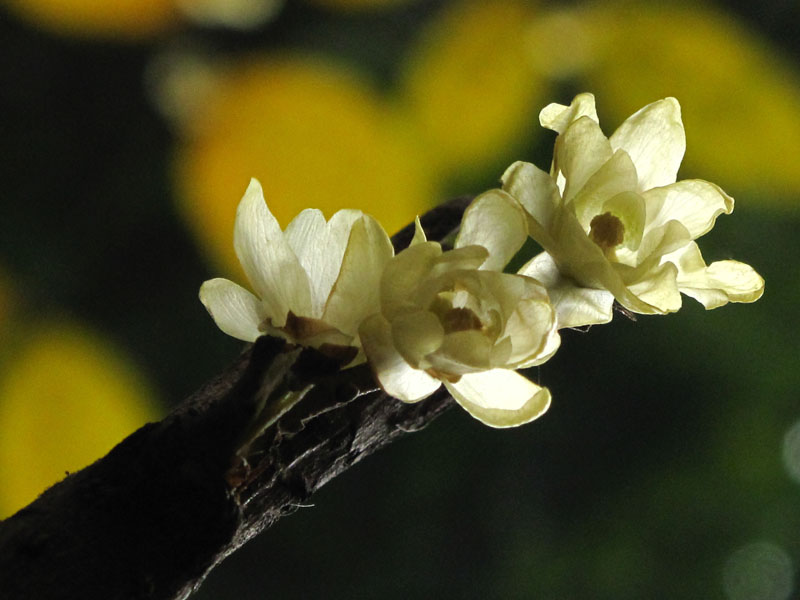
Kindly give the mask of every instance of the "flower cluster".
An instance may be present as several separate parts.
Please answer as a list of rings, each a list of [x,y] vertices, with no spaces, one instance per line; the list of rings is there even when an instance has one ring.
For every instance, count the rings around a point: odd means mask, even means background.
[[[686,143],[678,102],[670,97],[647,106],[628,118],[609,139],[601,132],[592,95],[582,93],[568,106],[550,104],[539,114],[542,125],[558,133],[550,173],[522,161],[511,165],[502,178],[503,187],[478,196],[466,210],[452,250],[427,239],[418,219],[412,243],[396,255],[385,231],[372,217],[355,210],[338,211],[327,223],[320,210],[304,210],[283,231],[265,204],[259,183],[253,179],[238,208],[234,234],[234,248],[255,294],[226,279],[205,281],[199,296],[221,330],[247,342],[266,334],[352,358],[351,365],[367,361],[385,392],[405,402],[417,402],[443,386],[472,416],[493,427],[517,426],[539,417],[550,404],[550,392],[516,372],[547,361],[560,346],[559,329],[610,322],[614,301],[631,312],[660,315],[680,309],[682,292],[712,309],[728,302],[753,302],[763,293],[764,281],[750,266],[729,259],[706,265],[695,240],[710,230],[719,214],[732,212],[734,200],[715,185],[701,180],[675,181]],[[505,271],[530,236],[544,249],[513,274]]]

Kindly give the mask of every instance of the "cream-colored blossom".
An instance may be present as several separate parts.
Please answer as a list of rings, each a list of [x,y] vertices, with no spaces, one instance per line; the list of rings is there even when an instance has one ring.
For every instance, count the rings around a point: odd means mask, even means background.
[[[226,279],[219,278],[206,281],[200,288],[200,299],[222,331],[243,341],[252,341],[264,334],[277,335],[302,345],[317,347],[327,344],[358,347],[358,326],[366,316],[378,310],[378,292],[381,273],[394,252],[388,236],[376,220],[358,210],[340,210],[327,222],[320,210],[309,209],[302,211],[283,231],[267,206],[259,182],[253,178],[237,209],[234,233],[234,244],[237,256],[255,294]]]
[[[550,174],[528,163],[516,162],[503,175],[503,189],[520,202],[528,214],[529,234],[545,249],[519,271],[544,283],[558,312],[559,328],[610,322],[614,298],[633,313],[662,314],[680,309],[682,291],[711,309],[729,302],[755,302],[763,293],[764,281],[750,266],[729,259],[706,265],[694,240],[711,230],[718,215],[732,213],[734,200],[714,184],[701,180],[675,180],[686,147],[679,103],[672,97],[649,104],[627,119],[609,139],[600,129],[592,94],[580,94],[567,106],[552,103],[541,111],[540,122],[545,127],[558,132]]]
[[[455,250],[444,251],[439,243],[427,241],[419,223],[412,244],[388,262],[380,282],[380,312],[367,318],[359,329],[364,351],[381,385],[387,393],[406,402],[416,402],[436,391],[443,383],[457,402],[476,418],[493,427],[510,427],[528,422],[543,414],[550,404],[550,393],[514,370],[543,363],[557,350],[560,340],[556,328],[555,315],[544,288],[532,278],[500,271],[527,238],[523,213],[515,201],[502,192],[495,191],[478,198],[466,212]],[[505,223],[504,227],[486,228],[488,222]]]

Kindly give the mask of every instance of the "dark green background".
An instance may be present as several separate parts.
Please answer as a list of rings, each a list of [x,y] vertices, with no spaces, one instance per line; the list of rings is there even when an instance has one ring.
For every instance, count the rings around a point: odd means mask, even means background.
[[[406,438],[330,483],[314,499],[314,507],[300,510],[233,556],[211,576],[198,599],[313,598],[723,598],[723,569],[730,556],[743,546],[764,540],[783,548],[796,568],[800,561],[800,485],[789,478],[781,457],[784,433],[800,418],[797,303],[800,296],[800,211],[761,208],[773,204],[754,197],[720,222],[701,244],[709,260],[732,257],[751,263],[767,280],[766,294],[756,305],[733,305],[707,313],[689,299],[680,313],[666,317],[641,317],[635,324],[618,315],[613,324],[564,334],[561,352],[532,375],[552,390],[554,402],[546,417],[510,432],[490,430],[455,409],[423,432]],[[148,102],[141,79],[148,62],[169,40],[119,44],[60,39],[22,24],[0,9],[0,262],[9,272],[25,318],[34,321],[55,313],[76,316],[126,348],[169,402],[177,402],[233,359],[241,344],[219,333],[197,300],[198,284],[212,276],[175,212],[170,171],[173,143],[169,128]],[[300,47],[334,51],[388,84],[417,29],[441,3],[423,3],[415,8],[363,17],[335,15],[291,3],[277,21],[249,34],[199,29],[183,33],[231,55],[248,48]],[[722,3],[771,40],[794,63],[800,56],[798,9],[777,0],[738,7]],[[451,189],[453,195],[480,191],[496,183],[490,179]],[[532,146],[529,158],[546,165],[552,148]]]

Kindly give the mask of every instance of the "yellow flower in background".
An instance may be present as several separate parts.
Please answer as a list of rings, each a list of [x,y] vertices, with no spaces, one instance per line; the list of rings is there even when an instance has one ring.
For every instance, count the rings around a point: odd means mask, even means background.
[[[757,192],[747,202],[776,202],[794,205],[800,186],[800,174],[795,157],[800,155],[800,73],[795,66],[783,60],[778,49],[731,17],[698,5],[672,6],[642,2],[608,3],[544,13],[532,21],[528,39],[531,61],[543,75],[568,77],[603,96],[609,117],[620,121],[653,98],[679,96],[685,107],[684,119],[691,136],[685,164],[688,169],[725,182],[730,189]],[[568,53],[557,40],[570,40]]]
[[[484,170],[510,155],[529,137],[536,107],[545,96],[545,81],[531,68],[526,51],[526,29],[533,16],[529,2],[513,1],[453,2],[435,18],[412,50],[399,93],[420,138],[420,148],[432,163],[454,175]]]
[[[558,312],[560,328],[611,321],[613,299],[635,313],[662,314],[680,309],[681,292],[696,299],[709,309],[731,302],[753,302],[763,294],[764,280],[749,266],[732,260],[718,261],[707,267],[694,240],[711,230],[718,215],[733,211],[733,199],[712,183],[701,180],[676,180],[686,144],[679,103],[672,97],[649,104],[631,116],[608,138],[601,132],[592,94],[578,94],[570,106],[550,104],[540,112],[541,125],[558,132],[550,174],[528,163],[514,163],[503,176],[503,189],[519,201],[528,213],[529,234],[545,249],[519,271],[544,283]]]
[[[227,73],[213,89],[203,111],[196,115],[192,128],[193,132],[178,149],[176,173],[182,212],[204,248],[231,272],[238,272],[238,262],[232,251],[230,237],[236,200],[229,192],[254,176],[261,182],[273,214],[283,225],[306,206],[318,207],[327,216],[344,207],[361,209],[377,217],[391,233],[405,225],[413,214],[424,212],[438,200],[433,177],[421,154],[407,137],[405,125],[377,94],[351,71],[339,66],[306,56],[244,61]]]
[[[178,17],[173,0],[1,0],[8,6],[21,16],[32,23],[52,31],[80,36],[89,36],[135,38],[146,37],[162,31],[174,24]]]
[[[251,342],[263,334],[282,336],[292,342],[315,347],[329,345],[358,347],[357,328],[366,316],[378,310],[378,285],[384,267],[395,253],[388,236],[377,221],[357,210],[340,210],[327,222],[319,210],[305,209],[283,231],[266,205],[260,184],[253,179],[237,209],[234,238],[236,253],[257,296],[227,279],[208,280],[201,286],[200,298],[219,327],[228,335]]]
[[[24,338],[24,342],[0,368],[0,516],[10,514],[32,501],[47,487],[62,479],[67,471],[76,471],[102,456],[126,436],[145,423],[160,418],[151,389],[121,352],[96,334],[72,323],[51,322],[38,327]]]
[[[475,200],[463,225],[454,250],[444,251],[439,243],[427,241],[418,221],[416,235],[410,246],[388,262],[380,282],[380,312],[365,319],[359,330],[365,354],[381,386],[388,394],[406,402],[416,402],[432,394],[443,384],[457,402],[475,418],[492,427],[511,427],[526,423],[543,414],[550,405],[550,392],[519,374],[514,370],[541,364],[554,354],[560,344],[554,311],[543,286],[529,277],[503,273],[495,269],[508,260],[525,240],[523,215],[512,199],[499,192],[491,192]],[[496,218],[511,225],[486,231],[483,224]],[[479,238],[485,245],[472,244]]]
[[[55,32],[74,36],[125,39],[137,39],[156,35],[177,25],[183,18],[208,26],[220,26],[241,29],[249,29],[262,24],[276,15],[283,5],[283,0],[38,0],[0,0],[4,2],[22,17],[34,24]]]

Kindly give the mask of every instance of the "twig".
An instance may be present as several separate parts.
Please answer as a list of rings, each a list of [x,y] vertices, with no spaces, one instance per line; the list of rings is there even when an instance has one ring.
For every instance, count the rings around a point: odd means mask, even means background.
[[[247,541],[284,516],[308,505],[308,498],[325,483],[365,457],[408,432],[421,430],[453,402],[443,391],[417,404],[404,404],[381,393],[366,365],[343,371],[316,351],[289,352],[283,339],[264,337],[243,352],[234,364],[177,407],[161,422],[148,424],[124,440],[106,456],[47,490],[35,502],[0,523],[0,596],[5,600],[38,599],[126,600],[135,599],[170,600],[186,598],[198,588],[210,570]],[[259,437],[248,435],[261,401],[279,382],[313,382],[308,394]],[[470,198],[459,198],[429,212],[421,218],[430,239],[442,239],[453,232]],[[393,237],[396,248],[405,247],[414,233],[410,225]],[[242,440],[247,440],[246,453],[241,453]]]

